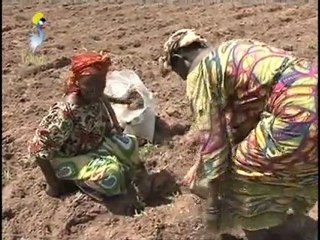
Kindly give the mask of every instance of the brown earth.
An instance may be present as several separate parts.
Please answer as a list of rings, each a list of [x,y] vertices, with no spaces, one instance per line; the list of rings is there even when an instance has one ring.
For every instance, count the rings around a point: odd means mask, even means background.
[[[140,6],[119,4],[115,5],[91,1],[93,3],[76,5],[46,4],[29,6],[3,4],[3,46],[3,61],[2,65],[3,83],[2,103],[3,115],[2,155],[3,225],[3,239],[117,239],[122,240],[214,239],[204,235],[200,214],[203,203],[183,189],[181,194],[173,194],[160,201],[154,201],[141,213],[134,216],[123,216],[117,208],[112,210],[78,193],[57,200],[47,196],[43,190],[43,179],[39,170],[28,161],[26,145],[42,116],[46,114],[48,107],[62,96],[61,91],[69,60],[73,54],[82,52],[84,48],[98,51],[103,50],[111,52],[116,68],[130,68],[137,72],[150,90],[154,92],[158,102],[158,115],[169,122],[189,123],[189,114],[184,94],[184,84],[174,73],[163,79],[158,71],[157,60],[163,43],[173,31],[184,27],[197,29],[214,44],[233,38],[255,38],[296,53],[300,56],[315,60],[317,55],[317,10],[308,5],[286,7],[277,5],[246,7],[237,7],[229,5],[187,6],[160,5]],[[148,146],[143,148],[142,152],[149,166],[155,170],[165,168],[170,171],[177,181],[181,179],[191,165],[193,152],[185,148],[180,141],[181,136],[176,136],[171,140],[156,147]],[[22,53],[27,47],[28,34],[31,29],[31,18],[36,10],[42,11],[47,19],[49,24],[46,30],[47,38],[42,49],[46,61],[41,67],[27,66],[22,63]],[[317,209],[313,209],[312,217],[317,218]],[[121,200],[114,200],[121,207]]]

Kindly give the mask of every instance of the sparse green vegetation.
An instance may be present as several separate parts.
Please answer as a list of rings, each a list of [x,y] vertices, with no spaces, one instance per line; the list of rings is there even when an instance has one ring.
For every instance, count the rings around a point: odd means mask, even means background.
[[[3,168],[2,171],[2,187],[8,184],[11,180],[11,174],[9,169],[5,168]]]
[[[158,149],[158,145],[155,145],[148,143],[142,147],[139,152],[140,154],[141,159],[144,159],[151,156],[153,152]]]
[[[316,49],[316,43],[310,43],[308,46],[309,49]]]

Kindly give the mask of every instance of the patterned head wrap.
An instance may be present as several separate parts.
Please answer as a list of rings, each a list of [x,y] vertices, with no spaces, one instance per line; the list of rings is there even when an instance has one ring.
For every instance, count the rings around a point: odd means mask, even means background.
[[[188,46],[192,44],[193,43],[197,42],[201,44],[207,45],[207,40],[195,32],[194,30],[190,29],[180,29],[171,35],[168,40],[164,45],[164,52],[163,56],[159,58],[159,62],[161,69],[161,73],[165,74],[172,70],[171,65],[171,57],[173,53],[179,49],[179,48]]]
[[[109,56],[107,55],[103,55],[95,53],[86,53],[84,54],[78,55],[72,58],[71,67],[70,69],[71,73],[70,77],[67,80],[65,86],[65,93],[68,94],[80,91],[79,86],[79,79],[83,76],[88,76],[98,72],[99,73],[103,74],[107,74],[108,70],[111,65],[111,61]]]

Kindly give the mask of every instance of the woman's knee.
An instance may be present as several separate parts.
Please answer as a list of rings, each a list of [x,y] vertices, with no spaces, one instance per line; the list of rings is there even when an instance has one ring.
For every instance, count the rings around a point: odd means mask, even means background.
[[[107,195],[113,196],[114,195],[119,195],[125,193],[126,185],[125,173],[124,172],[120,167],[116,167],[116,168],[111,169],[106,173],[106,177],[98,182],[98,184],[103,191]]]
[[[121,195],[125,193],[126,193],[125,188],[121,183],[119,178],[118,180],[115,176],[110,175],[112,176],[108,176],[107,178],[100,181],[99,181],[97,185],[99,186],[100,190],[101,193],[107,196],[112,196]]]

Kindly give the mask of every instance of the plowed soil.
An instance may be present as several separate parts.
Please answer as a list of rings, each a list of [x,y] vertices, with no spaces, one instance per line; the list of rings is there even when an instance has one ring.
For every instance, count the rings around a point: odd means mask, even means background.
[[[3,239],[109,239],[126,240],[215,239],[204,234],[204,227],[201,221],[201,210],[204,203],[184,189],[179,193],[171,191],[173,185],[167,178],[161,188],[169,191],[161,191],[162,198],[151,201],[142,213],[125,215],[121,209],[127,203],[120,199],[113,200],[112,207],[102,205],[81,194],[77,193],[58,199],[48,198],[43,189],[44,185],[42,176],[39,169],[28,161],[26,143],[32,136],[37,125],[52,104],[62,97],[63,80],[66,76],[70,56],[85,50],[98,51],[102,50],[110,52],[116,69],[127,68],[135,70],[155,96],[158,102],[158,116],[169,122],[178,122],[186,125],[190,124],[189,111],[184,94],[184,83],[174,73],[163,79],[158,71],[157,60],[161,51],[161,46],[171,33],[180,28],[195,28],[206,37],[213,45],[232,38],[253,38],[293,52],[302,57],[315,60],[317,55],[317,11],[312,5],[296,6],[275,5],[244,7],[217,4],[204,6],[198,5],[179,6],[169,5],[153,5],[141,6],[126,4],[108,4],[98,1],[89,3],[77,4],[3,4],[2,47],[3,54],[2,71],[3,77],[2,108],[2,149]],[[182,178],[192,163],[193,151],[186,148],[181,140],[184,136],[175,136],[156,146],[146,146],[141,150],[149,167],[154,170],[166,168],[176,181]],[[41,50],[45,57],[45,62],[40,66],[29,66],[22,62],[22,56],[28,45],[28,34],[32,30],[31,19],[35,11],[42,11],[47,19],[46,40]],[[312,216],[317,219],[317,209],[313,210]]]

